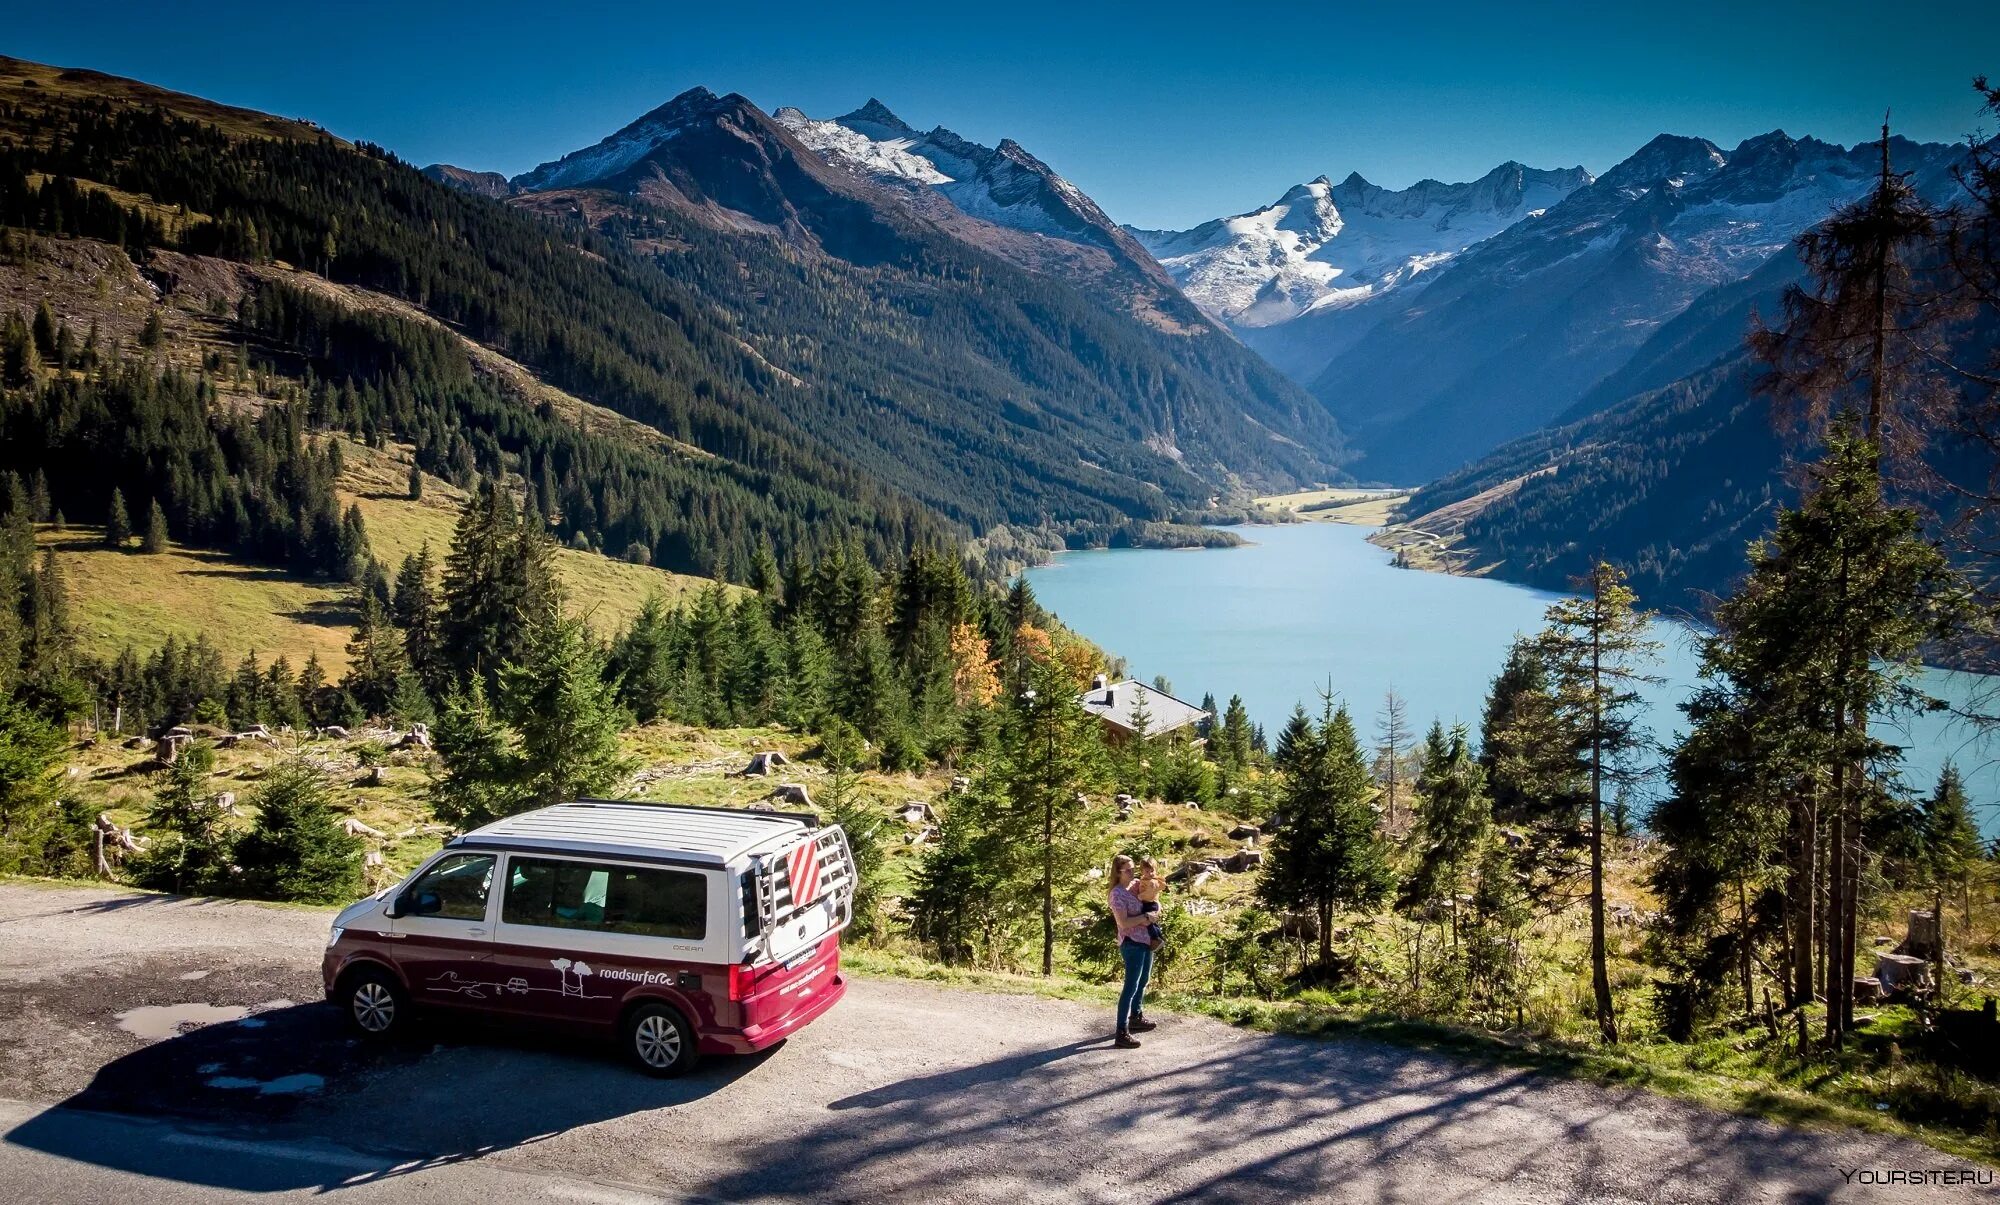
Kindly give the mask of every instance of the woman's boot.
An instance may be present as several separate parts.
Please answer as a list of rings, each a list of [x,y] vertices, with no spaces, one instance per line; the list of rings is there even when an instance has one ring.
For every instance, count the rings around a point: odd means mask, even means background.
[[[1128,1031],[1133,1034],[1149,1032],[1157,1028],[1156,1024],[1146,1020],[1142,1014],[1135,1013],[1131,1016],[1128,1026]]]
[[[1128,1029],[1120,1028],[1116,1033],[1114,1040],[1114,1047],[1122,1049],[1138,1049],[1142,1044],[1132,1036]]]

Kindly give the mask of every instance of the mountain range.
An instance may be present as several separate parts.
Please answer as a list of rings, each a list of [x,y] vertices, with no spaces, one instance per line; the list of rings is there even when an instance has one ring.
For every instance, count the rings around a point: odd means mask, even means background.
[[[448,325],[513,375],[655,430],[674,452],[645,472],[701,477],[707,501],[681,521],[656,508],[590,537],[646,548],[670,566],[742,572],[756,543],[820,514],[876,512],[871,555],[909,538],[1097,542],[1223,513],[1255,492],[1352,479],[1428,484],[1412,513],[1450,513],[1455,532],[1497,572],[1550,585],[1564,570],[1566,540],[1627,552],[1675,588],[1714,582],[1703,548],[1735,547],[1768,503],[1780,453],[1750,430],[1743,329],[1797,271],[1784,251],[1802,231],[1870,186],[1876,152],[1771,132],[1726,150],[1705,139],[1663,134],[1602,174],[1504,163],[1478,180],[1383,189],[1356,173],[1299,184],[1270,205],[1175,232],[1123,227],[1073,183],[1012,138],[984,146],[941,126],[922,131],[876,100],[829,119],[694,87],[587,146],[512,177],[436,163],[418,174],[376,149],[135,83],[5,61],[23,80],[19,111],[94,133],[87,105],[152,107],[215,123],[225,141],[189,145],[179,176],[117,139],[95,159],[26,138],[7,153],[28,198],[70,179],[83,197],[136,197],[179,216],[158,233],[176,254],[230,258],[267,283],[281,268]],[[1932,193],[1947,187],[1960,148],[1892,141],[1896,164]],[[446,420],[421,434],[456,464],[509,463]],[[284,174],[397,197],[388,208],[342,193],[279,195],[254,182]],[[1677,450],[1630,489],[1633,459],[1670,442]],[[299,152],[276,168],[266,139],[279,125]],[[321,247],[306,236],[330,220],[344,233]]]
[[[1190,298],[1224,322],[1279,369],[1308,382],[1376,320],[1393,294],[1412,292],[1464,249],[1552,206],[1593,178],[1581,167],[1542,171],[1509,161],[1475,182],[1450,184],[1428,179],[1401,190],[1384,189],[1353,173],[1337,185],[1324,175],[1290,189],[1272,205],[1179,231],[1133,229],[1131,233],[1166,267]]]
[[[1725,151],[1705,139],[1664,135],[1539,215],[1524,219],[1456,256],[1413,295],[1392,300],[1387,313],[1317,374],[1311,385],[1364,452],[1355,470],[1364,477],[1418,483],[1449,473],[1510,439],[1529,434],[1568,410],[1629,363],[1652,336],[1709,290],[1742,280],[1789,246],[1801,232],[1871,187],[1880,151],[1873,144],[1847,148],[1773,131]],[[1894,161],[1921,179],[1938,179],[1961,152],[1959,148],[1894,140]]]

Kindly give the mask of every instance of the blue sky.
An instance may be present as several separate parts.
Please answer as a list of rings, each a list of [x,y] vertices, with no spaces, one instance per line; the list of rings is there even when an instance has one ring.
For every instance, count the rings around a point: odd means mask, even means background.
[[[887,3],[513,4],[172,3],[94,0],[17,6],[0,41],[0,53],[128,75],[224,101],[316,120],[343,135],[377,142],[419,164],[440,160],[512,174],[591,142],[688,86],[740,92],[768,110],[787,104],[830,117],[878,96],[914,126],[945,125],[986,144],[1010,135],[1074,180],[1122,222],[1178,227],[1265,204],[1297,181],[1356,170],[1377,183],[1472,179],[1508,158],[1546,167],[1581,164],[1599,173],[1661,131],[1703,135],[1725,146],[1773,128],[1850,143],[1870,136],[1888,107],[1901,131],[1925,141],[1962,138],[1979,120],[1968,81],[1981,71],[2000,78],[2000,21],[1989,2],[1848,3],[1502,4],[1449,0],[1359,5],[1096,4],[902,5]]]

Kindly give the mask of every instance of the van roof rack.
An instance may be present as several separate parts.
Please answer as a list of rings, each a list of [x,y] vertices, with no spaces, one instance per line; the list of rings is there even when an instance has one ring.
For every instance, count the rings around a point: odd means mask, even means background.
[[[818,827],[821,821],[818,813],[803,811],[780,811],[767,809],[718,807],[639,800],[627,800],[597,797],[581,797],[568,806],[597,805],[625,806],[706,814],[720,813],[769,820],[790,820],[803,822],[812,827]]]
[[[722,866],[755,850],[780,843],[791,834],[818,829],[818,817],[808,813],[787,813],[659,804],[636,801],[585,799],[509,816],[475,830],[452,842],[457,847],[580,852],[645,859],[666,859],[687,864]]]

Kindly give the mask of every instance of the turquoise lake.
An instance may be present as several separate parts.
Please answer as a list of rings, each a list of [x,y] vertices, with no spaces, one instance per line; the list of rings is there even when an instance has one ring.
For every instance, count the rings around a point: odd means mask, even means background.
[[[1127,661],[1134,677],[1164,675],[1181,698],[1242,696],[1254,720],[1273,734],[1298,701],[1314,711],[1327,685],[1351,708],[1364,739],[1371,742],[1383,697],[1392,686],[1407,700],[1411,726],[1425,729],[1433,718],[1466,724],[1476,732],[1485,693],[1515,634],[1537,630],[1554,595],[1512,584],[1395,568],[1387,552],[1365,542],[1371,529],[1330,522],[1236,529],[1253,545],[1219,550],[1116,550],[1067,553],[1027,574],[1039,599],[1069,625]],[[1988,835],[2000,834],[2000,744],[1952,716],[1933,714],[1883,723],[1884,739],[1905,746],[1905,784],[1927,792],[1947,758],[1962,770]],[[1647,721],[1656,740],[1668,740],[1680,725],[1678,706],[1697,677],[1696,632],[1687,626],[1659,623],[1661,685],[1646,689]],[[2000,711],[2000,679],[1930,670],[1926,690],[1958,706]],[[1657,775],[1640,794],[1655,795],[1663,786]]]

